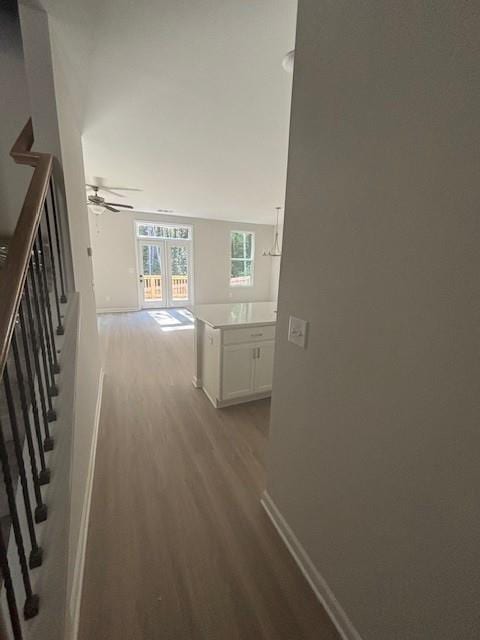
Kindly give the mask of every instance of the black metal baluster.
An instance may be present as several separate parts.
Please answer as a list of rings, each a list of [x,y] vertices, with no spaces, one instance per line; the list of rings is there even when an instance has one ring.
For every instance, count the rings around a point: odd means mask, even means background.
[[[57,276],[53,246],[52,239],[53,241],[50,219],[50,210],[46,200],[44,205],[45,209],[45,219],[46,223],[51,267],[54,291],[55,303],[58,323],[56,331],[57,335],[64,335],[64,328],[62,323],[62,319],[59,300]],[[51,195],[52,209],[53,207],[53,194],[51,190]]]
[[[22,443],[20,441],[20,437],[15,405],[12,392],[8,370],[8,366],[6,363],[3,376],[4,385],[7,401],[10,422],[18,468],[24,501],[27,523],[31,545],[31,550],[29,558],[29,565],[30,569],[40,566],[42,561],[42,552],[38,545],[36,537],[27,479],[23,457]]]
[[[14,640],[22,640],[22,634],[16,601],[15,592],[13,586],[7,555],[7,550],[1,527],[0,528],[0,567],[5,589],[13,635]]]
[[[52,349],[52,356],[53,370],[55,374],[60,373],[60,367],[58,361],[55,342],[55,335],[53,327],[51,306],[50,301],[50,297],[48,288],[47,271],[47,264],[42,235],[41,227],[39,227],[37,236],[38,246],[38,254],[39,260],[41,295],[43,294],[45,305],[46,303],[46,317],[48,321],[49,337]]]
[[[58,395],[58,389],[55,380],[55,367],[53,354],[55,351],[55,346],[51,341],[51,332],[53,332],[53,324],[51,327],[48,320],[48,313],[47,302],[44,290],[43,279],[43,262],[38,247],[38,236],[34,246],[34,259],[33,263],[36,276],[38,297],[39,301],[39,310],[42,315],[42,325],[47,358],[50,368],[50,382],[49,395],[53,397]]]
[[[22,305],[20,305],[19,312],[20,323],[24,356],[26,365],[27,376],[29,388],[29,396],[31,405],[40,461],[40,472],[38,475],[38,481],[41,486],[50,483],[50,470],[46,467],[46,463],[42,438],[39,412],[38,409],[35,385],[35,381],[30,356],[30,351],[24,315]],[[33,329],[32,331],[32,342],[33,350],[36,351],[37,347]],[[40,395],[42,392],[40,378],[38,381]],[[25,301],[29,291],[24,292]],[[45,406],[45,420],[48,424]],[[28,288],[26,283],[25,288]]]
[[[67,302],[67,297],[65,291],[65,285],[63,263],[62,244],[63,240],[61,234],[61,227],[58,218],[58,211],[52,177],[50,180],[50,192],[53,212],[53,216],[57,251],[59,270],[61,289],[61,295],[60,300],[63,304]]]
[[[34,594],[32,590],[21,529],[15,499],[15,494],[10,469],[9,461],[3,431],[3,427],[0,420],[0,456],[5,486],[7,493],[9,508],[21,570],[26,597],[24,608],[24,616],[26,620],[33,617],[38,613],[39,605],[39,600],[38,595]]]
[[[31,265],[30,265],[27,281],[25,284],[24,292],[27,304],[27,311],[29,319],[29,325],[32,337],[35,364],[39,387],[45,434],[45,438],[43,446],[45,451],[53,449],[54,443],[49,431],[48,423],[56,420],[56,413],[53,408],[50,396],[48,392],[49,383],[48,374],[48,367],[46,359],[45,350],[41,328],[41,319],[36,295],[34,295],[34,305],[36,309],[37,324],[39,330],[37,335],[30,299],[28,279],[34,290],[34,278]],[[41,353],[43,365],[43,377],[40,362],[39,352]],[[45,398],[47,399],[48,407],[48,411],[46,406]]]
[[[34,486],[34,492],[36,501],[35,520],[38,523],[47,520],[47,508],[43,501],[41,493],[36,460],[36,454],[33,441],[31,426],[24,379],[15,332],[12,338],[12,348],[21,404],[26,436],[30,459],[32,479]],[[38,567],[41,562],[41,551],[39,548],[37,553],[40,557],[39,564],[33,565]],[[16,420],[14,405],[12,411]],[[32,540],[32,549],[34,545]]]
[[[49,407],[49,411],[53,411],[53,407],[51,397],[55,395],[56,390],[55,380],[50,355],[50,344],[48,336],[48,330],[45,325],[44,320],[44,308],[42,302],[39,297],[39,293],[37,288],[38,268],[36,257],[32,259],[32,268],[30,272],[30,280],[32,287],[33,298],[38,330],[37,334],[41,348],[42,360],[44,367],[45,380],[47,384],[47,399]]]

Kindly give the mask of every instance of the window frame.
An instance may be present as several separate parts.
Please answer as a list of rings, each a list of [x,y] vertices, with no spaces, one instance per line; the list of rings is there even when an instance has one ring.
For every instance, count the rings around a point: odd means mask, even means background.
[[[236,229],[231,229],[229,237],[230,252],[229,267],[229,287],[234,289],[239,288],[246,288],[254,286],[255,258],[255,231]],[[232,255],[232,237],[234,233],[243,234],[241,235],[251,234],[251,258],[234,258]],[[251,262],[250,273],[250,283],[242,283],[232,284],[232,263],[235,262]]]

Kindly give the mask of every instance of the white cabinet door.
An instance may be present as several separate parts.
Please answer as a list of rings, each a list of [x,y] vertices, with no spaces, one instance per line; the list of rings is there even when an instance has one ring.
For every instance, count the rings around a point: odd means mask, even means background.
[[[274,341],[260,344],[257,348],[255,362],[254,391],[257,393],[270,391],[272,388],[274,349]]]
[[[222,380],[223,384],[222,395],[222,399],[226,400],[250,394],[254,392],[254,347],[251,345],[228,345],[223,348],[223,373]]]

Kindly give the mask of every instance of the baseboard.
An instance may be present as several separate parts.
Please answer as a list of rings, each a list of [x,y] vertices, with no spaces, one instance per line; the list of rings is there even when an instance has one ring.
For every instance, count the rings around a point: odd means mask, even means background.
[[[97,314],[116,313],[122,313],[138,311],[140,310],[140,306],[135,306],[133,307],[128,307],[120,308],[122,307],[102,308],[97,308],[96,311]]]
[[[212,396],[210,394],[207,389],[203,386],[197,388],[201,388],[209,400],[215,408],[218,408],[218,401]]]
[[[94,422],[94,427],[90,452],[86,486],[79,537],[73,580],[71,602],[70,600],[71,622],[71,640],[76,640],[78,635],[79,624],[84,572],[87,541],[93,485],[100,417],[103,391],[104,372],[103,367],[100,372]]]
[[[312,589],[334,624],[343,640],[363,640],[356,630],[326,582],[316,568],[307,553],[278,509],[268,492],[264,492],[261,502],[263,507]]]
[[[218,401],[216,406],[219,408],[224,408],[236,405],[255,401],[271,397],[271,391],[266,391],[268,392],[263,392],[242,396],[235,398],[226,400]]]
[[[202,380],[196,376],[193,376],[192,383],[195,388],[202,388]]]

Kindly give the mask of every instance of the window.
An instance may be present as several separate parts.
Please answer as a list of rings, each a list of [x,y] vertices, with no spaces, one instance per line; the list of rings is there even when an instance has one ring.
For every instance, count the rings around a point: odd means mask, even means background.
[[[138,222],[137,225],[137,236],[143,238],[174,239],[191,240],[191,228],[188,226],[176,225],[158,224],[154,223]]]
[[[252,232],[238,231],[231,231],[231,257],[230,280],[230,286],[253,286],[254,243],[254,235]]]

